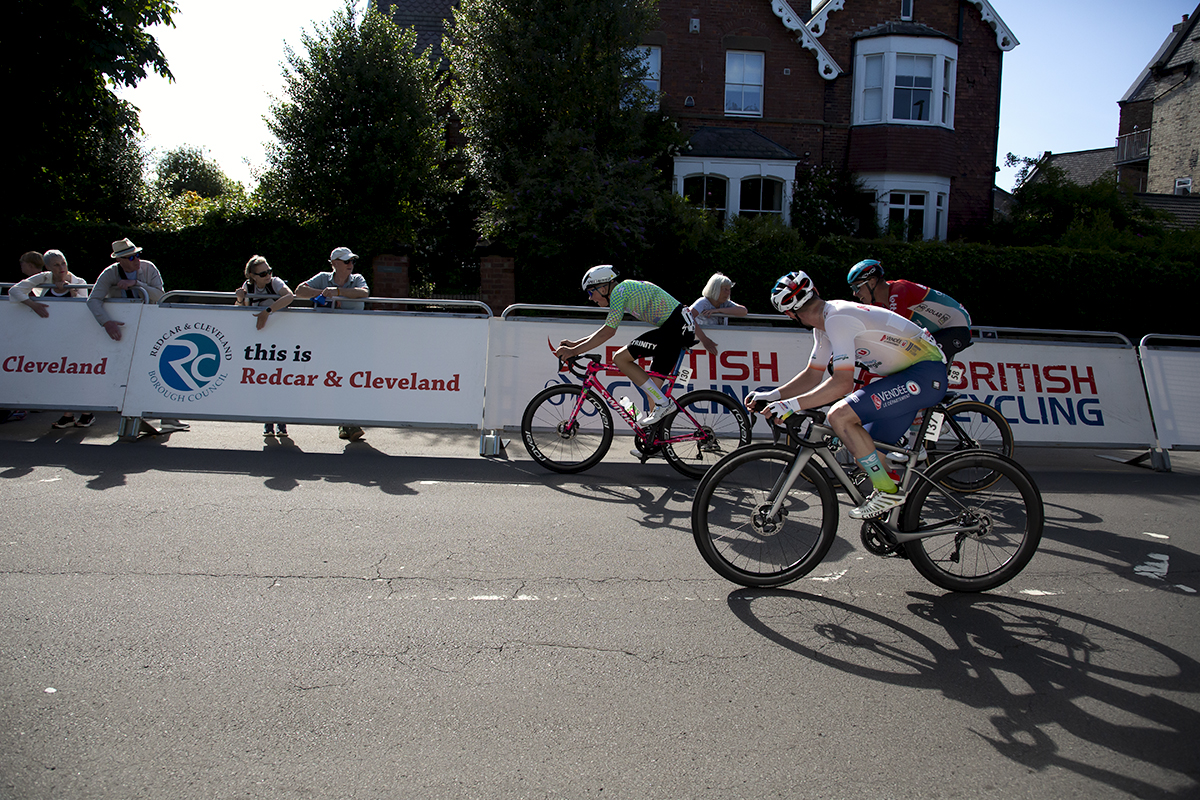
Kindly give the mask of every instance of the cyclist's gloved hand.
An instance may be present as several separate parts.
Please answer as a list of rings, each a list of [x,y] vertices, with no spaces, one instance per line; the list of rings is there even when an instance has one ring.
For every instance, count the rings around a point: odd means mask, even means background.
[[[780,399],[780,393],[778,389],[772,389],[763,391],[753,391],[747,394],[745,401],[746,407],[753,411],[757,410],[756,406],[759,404],[769,403]]]
[[[769,404],[766,409],[768,415],[773,416],[781,421],[786,419],[794,413],[802,410],[798,400],[794,399],[780,400]]]

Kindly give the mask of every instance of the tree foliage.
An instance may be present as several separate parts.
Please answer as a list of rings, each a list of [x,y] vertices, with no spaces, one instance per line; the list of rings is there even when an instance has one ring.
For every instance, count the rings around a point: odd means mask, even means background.
[[[641,83],[646,70],[635,48],[656,18],[654,0],[461,0],[446,45],[452,76],[452,102],[466,136],[469,168],[481,183],[488,205],[481,222],[485,233],[510,245],[526,267],[539,262],[575,265],[608,259],[624,263],[651,247],[649,232],[668,208],[663,164],[668,148],[681,142],[678,132],[653,107],[655,100]]]
[[[7,89],[14,119],[21,133],[10,186],[21,199],[8,217],[24,214],[69,214],[127,222],[139,217],[145,157],[138,138],[140,131],[136,108],[113,93],[115,87],[135,85],[151,71],[171,79],[166,57],[147,28],[157,24],[170,25],[178,7],[172,0],[80,0],[50,3],[43,0],[14,0],[6,5]]]
[[[415,52],[415,32],[401,29],[371,6],[361,18],[350,1],[326,23],[316,25],[313,34],[302,33],[302,54],[286,47],[285,98],[272,105],[267,125],[278,141],[268,149],[268,168],[260,182],[259,192],[266,201],[317,222],[361,250],[409,243],[424,217],[426,205],[444,186],[437,169],[444,150],[444,121],[440,118],[436,71],[426,56]]]
[[[872,237],[878,227],[872,195],[850,172],[819,164],[799,167],[794,185],[791,206],[791,224],[805,241],[812,242],[823,236],[837,236],[856,235]]]
[[[203,148],[189,145],[185,145],[169,151],[158,161],[156,189],[169,198],[174,198],[186,192],[191,192],[206,198],[216,198],[233,189],[232,182],[215,161],[207,157]]]

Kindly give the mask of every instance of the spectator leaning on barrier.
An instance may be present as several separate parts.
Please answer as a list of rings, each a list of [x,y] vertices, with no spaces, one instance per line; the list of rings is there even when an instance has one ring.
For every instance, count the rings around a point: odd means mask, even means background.
[[[728,325],[729,316],[746,316],[747,308],[730,300],[733,281],[719,271],[711,276],[701,296],[690,307],[696,325],[695,334],[705,349],[711,353],[717,353],[717,345],[703,332],[702,327],[716,325]]]
[[[363,276],[352,271],[358,257],[348,247],[337,247],[330,254],[331,270],[317,274],[297,287],[296,296],[303,299],[313,298],[314,306],[329,306],[350,310],[361,310],[364,306],[362,299],[369,296],[368,284]],[[339,427],[339,438],[357,442],[364,434],[363,428],[356,426],[344,425]]]
[[[163,280],[157,267],[151,262],[140,258],[141,248],[136,246],[127,238],[112,243],[113,250],[111,257],[118,260],[109,266],[98,277],[89,296],[88,305],[95,318],[113,340],[120,341],[123,323],[110,318],[104,308],[104,299],[127,297],[147,300],[151,303],[157,303],[165,293]]]
[[[352,272],[358,257],[347,247],[338,247],[331,252],[330,259],[331,271],[318,273],[297,287],[296,296],[303,299],[313,298],[315,307],[328,305],[348,310],[362,310],[365,304],[360,300],[369,296],[368,285],[363,275]]]
[[[140,258],[141,248],[133,244],[127,237],[112,243],[111,257],[118,260],[101,272],[94,285],[87,302],[89,309],[114,342],[122,339],[121,328],[124,323],[111,319],[104,308],[104,300],[111,298],[136,298],[156,304],[165,294],[163,280],[157,267],[151,262]],[[141,432],[153,434],[164,432],[188,430],[190,426],[172,418],[162,418],[160,428],[155,429],[143,420],[141,426]]]
[[[273,271],[265,257],[256,254],[246,263],[244,271],[246,282],[236,290],[236,305],[262,307],[267,307],[255,315],[256,321],[256,329],[262,330],[266,324],[270,313],[286,308],[293,300],[295,296],[284,280],[273,275]],[[265,422],[263,436],[275,436],[277,424],[279,438],[288,436],[286,424],[282,422]],[[271,297],[279,296],[272,303]]]
[[[36,291],[36,287],[44,287],[41,297],[81,297],[85,294],[83,289],[75,287],[86,285],[86,281],[70,272],[64,254],[60,251],[51,249],[41,256],[46,270],[35,274],[18,283],[11,288],[8,295],[11,302],[24,304],[30,308],[41,318],[47,318],[49,314],[49,304],[33,299],[32,293]],[[77,420],[72,412],[65,412],[57,421],[52,424],[52,428],[60,429],[70,427],[90,427],[94,422],[94,414],[83,412]]]
[[[43,287],[41,297],[81,297],[85,295],[84,290],[77,287],[86,285],[86,281],[70,272],[64,254],[57,250],[48,250],[43,257],[46,270],[30,276],[13,286],[9,292],[9,300],[29,307],[39,316],[45,318],[49,316],[49,306],[34,299],[37,287]]]

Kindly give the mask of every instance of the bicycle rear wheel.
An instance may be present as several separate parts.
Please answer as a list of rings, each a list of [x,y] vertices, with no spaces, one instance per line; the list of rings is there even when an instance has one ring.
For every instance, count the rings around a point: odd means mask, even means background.
[[[699,485],[692,507],[692,531],[698,548],[707,563],[721,576],[743,586],[761,587],[780,586],[797,580],[817,566],[827,553],[835,537],[839,518],[837,501],[831,484],[815,463],[809,462],[794,483],[777,514],[769,517],[775,487],[783,481],[796,456],[796,450],[765,444],[737,450],[716,463]]]
[[[688,440],[665,445],[664,454],[669,464],[679,472],[690,477],[702,477],[712,465],[731,452],[751,442],[751,422],[740,403],[725,393],[713,390],[699,390],[688,393],[678,400],[680,407],[665,423],[663,436],[668,439],[680,436],[690,436]]]
[[[937,441],[926,443],[929,464],[933,464],[951,454],[976,450],[983,450],[1011,458],[1014,450],[1014,441],[1011,427],[1002,414],[990,405],[977,401],[966,400],[952,404],[946,410],[945,417]],[[945,479],[944,485],[959,492],[975,492],[987,487],[999,479],[1000,475],[982,467],[972,471],[963,469],[957,470]]]
[[[1038,547],[1043,531],[1044,509],[1040,492],[1027,472],[1011,459],[987,452],[965,452],[947,457],[932,466],[927,473],[929,480],[921,480],[913,489],[901,515],[901,529],[906,532],[933,532],[941,528],[979,525],[979,531],[938,534],[904,544],[905,551],[916,569],[934,584],[953,591],[976,592],[992,589],[1012,579],[1026,566]],[[985,470],[995,476],[988,487],[967,495],[959,493],[947,494],[929,481],[944,485],[955,481],[960,473],[973,475]]]
[[[602,401],[589,391],[585,396],[577,416],[575,410],[582,388],[574,385],[562,384],[547,388],[535,396],[525,408],[521,425],[522,441],[532,458],[543,467],[561,473],[576,473],[590,468],[600,462],[611,446],[613,431],[611,414]]]

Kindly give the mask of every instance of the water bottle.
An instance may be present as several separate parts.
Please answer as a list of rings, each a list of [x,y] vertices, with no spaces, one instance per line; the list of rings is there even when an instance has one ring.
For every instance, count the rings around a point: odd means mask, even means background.
[[[636,421],[638,414],[633,402],[628,396],[621,396],[618,401],[618,405],[623,409]]]
[[[331,305],[331,301],[323,295],[319,295],[313,296],[312,300],[314,307],[328,307]]]

